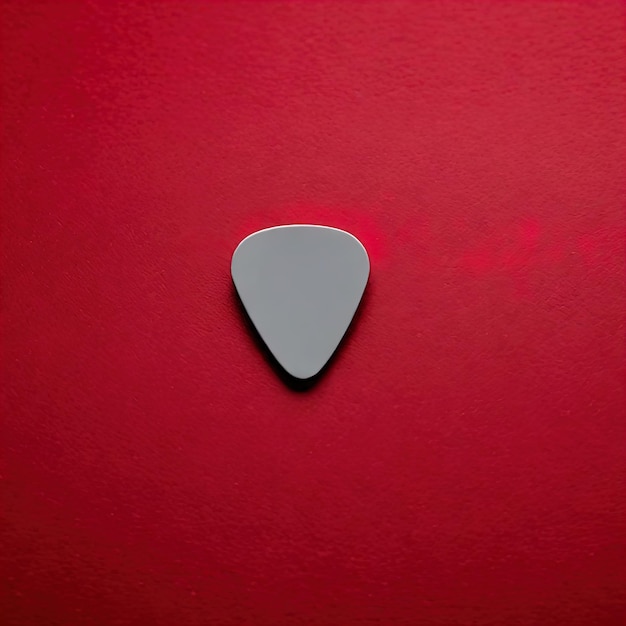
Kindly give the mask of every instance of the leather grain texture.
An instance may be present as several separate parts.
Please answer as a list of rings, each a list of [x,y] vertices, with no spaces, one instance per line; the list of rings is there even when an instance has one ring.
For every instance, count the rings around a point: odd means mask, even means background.
[[[62,1],[2,3],[2,420],[5,582],[2,603],[3,625],[306,626],[612,626],[623,624],[626,550],[624,480],[626,469],[624,298],[625,53],[622,2],[330,2]],[[273,372],[242,319],[228,272],[236,243],[256,229],[296,221],[347,228],[366,244],[372,263],[371,281],[356,323],[326,374],[307,392],[292,391]]]

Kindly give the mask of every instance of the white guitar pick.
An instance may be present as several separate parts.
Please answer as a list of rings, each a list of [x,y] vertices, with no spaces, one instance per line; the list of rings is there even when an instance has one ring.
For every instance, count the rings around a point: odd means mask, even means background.
[[[258,333],[281,366],[292,376],[299,379],[308,379],[319,373],[335,351],[346,331],[356,311],[368,280],[370,265],[366,250],[359,240],[348,232],[330,227],[314,225],[287,225],[260,230],[245,238],[237,247],[232,257],[231,270],[233,280],[241,300]]]

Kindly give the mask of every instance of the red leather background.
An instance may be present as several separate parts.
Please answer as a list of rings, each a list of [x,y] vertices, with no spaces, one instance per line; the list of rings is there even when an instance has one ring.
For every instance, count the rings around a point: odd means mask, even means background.
[[[4,2],[2,81],[2,393],[5,500],[3,623],[14,625],[280,625],[337,626],[364,625],[618,625],[624,616],[626,426],[625,422],[624,281],[625,56],[621,2],[58,2]],[[347,228],[361,238],[372,255],[372,279],[357,323],[326,376],[307,394],[285,388],[257,349],[237,309],[229,273],[230,254],[241,238],[259,227],[307,221]]]

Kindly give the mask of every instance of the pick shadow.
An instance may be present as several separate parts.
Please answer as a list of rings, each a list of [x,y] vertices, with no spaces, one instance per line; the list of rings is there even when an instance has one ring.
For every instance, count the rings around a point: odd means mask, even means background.
[[[315,376],[307,379],[300,379],[293,376],[284,369],[272,353],[254,325],[234,285],[231,283],[231,297],[249,334],[259,350],[275,373],[287,387],[296,392],[305,392],[316,386],[321,379],[332,366],[338,355],[349,341],[354,329],[360,318],[368,297],[368,290],[367,286],[351,322],[337,348],[325,365]]]

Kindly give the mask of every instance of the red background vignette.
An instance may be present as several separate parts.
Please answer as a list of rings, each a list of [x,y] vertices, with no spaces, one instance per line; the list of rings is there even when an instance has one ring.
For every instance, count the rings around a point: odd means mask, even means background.
[[[623,7],[620,2],[4,2],[2,6],[2,269],[3,623],[9,625],[300,625],[317,626],[384,625],[618,625],[624,617],[626,427],[625,423],[624,272],[625,61]],[[304,394],[282,384],[252,340],[237,307],[229,272],[230,255],[241,238],[258,228],[297,222],[328,224],[353,231],[371,252],[372,277],[356,324],[320,383]]]

